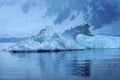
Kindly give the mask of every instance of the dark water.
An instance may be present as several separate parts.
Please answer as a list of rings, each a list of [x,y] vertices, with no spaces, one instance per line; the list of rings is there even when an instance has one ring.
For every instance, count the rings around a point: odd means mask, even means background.
[[[1,52],[0,55],[0,80],[120,80],[120,50],[118,49],[99,49],[95,50],[89,50],[72,52],[68,52],[52,53],[24,53],[14,54],[5,52]]]

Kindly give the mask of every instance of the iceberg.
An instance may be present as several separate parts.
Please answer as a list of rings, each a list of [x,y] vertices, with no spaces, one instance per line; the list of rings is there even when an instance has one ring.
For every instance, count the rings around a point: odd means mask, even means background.
[[[79,34],[79,35],[76,36],[76,41],[77,39],[78,44],[82,45],[86,48],[120,48],[120,42],[119,44],[120,38],[120,37],[107,36],[103,35],[96,35],[91,37],[89,36]]]
[[[93,35],[90,30],[88,24],[83,24],[85,25],[79,25],[72,28],[64,31],[65,32],[59,33],[57,33],[53,31],[53,28],[49,27],[45,27],[44,29],[40,30],[40,32],[35,36],[25,41],[19,42],[14,45],[10,46],[9,49],[10,50],[35,50],[39,49],[43,50],[47,49],[45,50],[61,49],[80,49],[97,48],[120,48],[120,42],[119,44],[120,38],[120,37],[109,36],[101,35]]]

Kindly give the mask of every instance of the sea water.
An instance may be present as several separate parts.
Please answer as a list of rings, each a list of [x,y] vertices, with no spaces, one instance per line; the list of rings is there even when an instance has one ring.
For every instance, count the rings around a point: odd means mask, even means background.
[[[120,50],[118,49],[93,49],[89,50],[78,51],[68,52],[61,52],[53,53],[55,52],[49,53],[12,53],[1,51],[0,52],[0,80],[120,80]]]

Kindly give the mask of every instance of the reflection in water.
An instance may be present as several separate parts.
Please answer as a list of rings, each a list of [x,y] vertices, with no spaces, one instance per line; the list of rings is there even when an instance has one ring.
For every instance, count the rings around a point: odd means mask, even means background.
[[[79,63],[79,61],[75,59],[75,60],[70,61],[70,63],[68,63],[67,70],[67,72],[68,70],[70,74],[76,76],[81,77],[79,76],[88,77],[90,76],[90,60],[85,60],[81,62],[83,63]]]
[[[0,80],[6,78],[10,78],[13,80],[17,78],[21,79],[30,80],[28,79],[39,80],[78,80],[82,79],[83,80],[116,80],[120,79],[120,71],[119,73],[120,67],[120,50],[114,49],[106,49],[104,50],[89,50],[72,52],[68,52],[52,53],[40,53],[42,54],[36,53],[20,53],[16,54],[1,52],[0,55]]]

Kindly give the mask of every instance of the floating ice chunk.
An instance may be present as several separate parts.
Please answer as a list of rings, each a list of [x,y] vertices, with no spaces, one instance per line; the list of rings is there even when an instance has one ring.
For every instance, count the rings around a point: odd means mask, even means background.
[[[30,50],[36,49],[34,50],[41,49],[48,49],[46,50],[51,49],[78,49],[95,48],[120,48],[120,37],[107,36],[103,35],[95,35],[93,36],[90,31],[89,29],[89,25],[85,24],[86,25],[78,26],[77,26],[68,30],[67,30],[62,33],[57,33],[52,30],[54,29],[50,27],[46,27],[46,28],[41,30],[39,34],[32,38],[28,39],[28,40],[17,43],[9,48],[10,49],[20,50],[24,50],[28,49],[26,50],[32,49]]]

